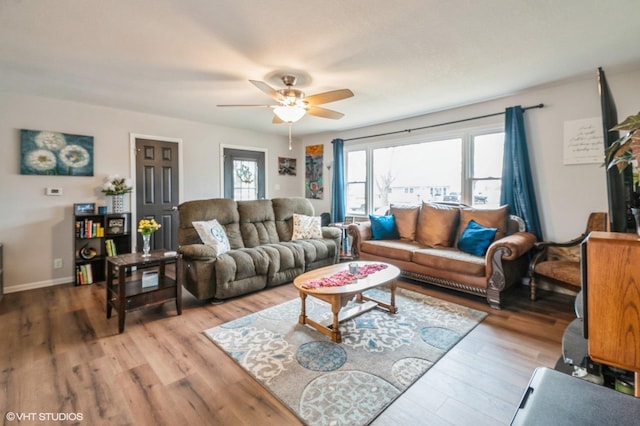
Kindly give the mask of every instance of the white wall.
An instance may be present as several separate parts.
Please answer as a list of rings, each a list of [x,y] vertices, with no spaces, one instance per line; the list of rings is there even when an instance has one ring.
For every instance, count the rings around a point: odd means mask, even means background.
[[[597,117],[601,117],[596,69],[594,74],[529,90],[512,96],[399,121],[337,133],[315,135],[304,139],[304,145],[325,144],[325,163],[333,160],[331,140],[338,137],[346,139],[431,125],[502,111],[507,107],[518,105],[529,106],[543,103],[545,108],[529,110],[525,114],[525,119],[530,157],[545,240],[565,241],[579,235],[584,231],[588,214],[592,211],[608,211],[605,168],[598,164],[563,165],[563,134],[565,121]],[[615,71],[604,70],[616,103],[619,121],[640,111],[640,68]],[[398,135],[345,142],[345,146],[374,144],[380,141],[443,133],[459,128],[505,122],[502,116],[452,125]],[[330,211],[331,175],[325,179],[325,199],[314,201],[315,211]]]
[[[72,204],[80,202],[93,202],[106,205],[106,197],[100,192],[105,176],[116,173],[128,177],[130,169],[130,133],[183,139],[183,188],[180,201],[205,198],[220,197],[220,144],[263,148],[267,148],[267,197],[292,196],[304,196],[301,177],[279,176],[277,172],[277,156],[297,158],[299,165],[304,164],[303,149],[299,141],[294,142],[294,150],[289,152],[287,138],[164,117],[52,99],[0,92],[0,198],[2,205],[0,212],[0,240],[4,245],[4,287],[7,292],[72,281],[74,273],[73,260],[73,246]],[[94,136],[94,177],[44,176],[20,175],[19,162],[20,154],[19,129],[44,130]],[[45,187],[58,187],[63,189],[63,196],[45,196]],[[53,269],[54,258],[63,258],[63,269]]]
[[[5,292],[68,282],[73,275],[72,204],[78,202],[106,203],[100,190],[104,177],[114,173],[130,176],[129,133],[182,139],[184,160],[182,201],[220,196],[219,144],[266,148],[268,169],[267,198],[304,195],[304,145],[324,144],[324,200],[311,200],[317,213],[330,211],[331,174],[326,167],[333,158],[331,140],[337,137],[348,138],[418,127],[501,111],[508,106],[545,104],[545,108],[528,111],[525,116],[530,154],[545,239],[560,241],[575,237],[583,231],[589,211],[607,211],[605,172],[601,165],[562,165],[563,127],[564,121],[601,116],[595,69],[594,74],[530,90],[500,99],[355,130],[309,136],[294,142],[294,150],[289,152],[286,138],[158,116],[58,100],[0,92],[0,242],[4,243]],[[19,174],[19,129],[46,130],[94,136],[95,177],[61,177],[27,176]],[[605,70],[617,107],[619,120],[640,110],[640,67],[622,71]],[[278,176],[276,159],[280,156],[297,158],[298,176]],[[454,125],[412,133],[409,137],[450,131]],[[45,196],[45,187],[61,187],[65,194],[58,197]],[[461,126],[502,123],[503,117],[475,121]],[[53,269],[54,258],[63,258],[63,269]],[[374,143],[379,139],[366,139],[345,144]]]

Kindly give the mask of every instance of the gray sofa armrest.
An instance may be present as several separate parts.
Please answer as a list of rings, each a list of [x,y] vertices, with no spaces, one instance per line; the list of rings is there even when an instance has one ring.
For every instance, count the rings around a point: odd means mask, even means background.
[[[321,227],[323,238],[336,240],[337,239],[341,239],[341,230],[340,228],[328,226]]]
[[[177,251],[182,254],[185,259],[197,259],[201,260],[214,259],[216,258],[216,253],[213,248],[203,244],[191,244],[189,245],[185,245],[179,246]]]

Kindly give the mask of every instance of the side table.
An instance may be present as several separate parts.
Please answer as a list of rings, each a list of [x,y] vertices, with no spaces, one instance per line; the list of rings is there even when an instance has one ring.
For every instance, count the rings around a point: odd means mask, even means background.
[[[351,246],[351,242],[348,235],[347,230],[348,224],[342,223],[333,223],[328,226],[335,227],[341,229],[341,246],[339,249],[339,259],[342,263],[342,261],[347,261],[354,260],[352,253]]]
[[[133,253],[120,255],[107,258],[106,303],[106,315],[108,319],[111,317],[112,309],[115,308],[118,316],[118,328],[120,334],[124,330],[126,312],[138,308],[165,303],[175,299],[178,316],[182,314],[182,278],[180,273],[182,265],[182,255],[162,249],[151,251],[150,256],[145,257],[140,253]],[[158,284],[150,287],[142,287],[142,279],[126,281],[127,271],[134,267],[141,268],[147,268],[158,266]],[[167,277],[165,273],[166,264],[176,263],[176,280]]]

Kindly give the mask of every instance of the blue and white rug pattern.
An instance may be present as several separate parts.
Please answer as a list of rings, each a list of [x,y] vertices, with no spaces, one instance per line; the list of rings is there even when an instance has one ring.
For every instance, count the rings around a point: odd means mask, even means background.
[[[368,423],[426,371],[485,317],[485,313],[399,288],[396,293],[398,312],[394,315],[380,309],[374,309],[340,324],[342,343],[333,343],[328,337],[305,325],[297,324],[300,313],[300,300],[296,299],[204,331],[206,335],[307,423],[311,425],[359,425]],[[321,322],[332,318],[329,305],[308,296],[306,306],[308,316]],[[390,300],[388,291],[376,289],[366,293],[369,297],[386,301]]]

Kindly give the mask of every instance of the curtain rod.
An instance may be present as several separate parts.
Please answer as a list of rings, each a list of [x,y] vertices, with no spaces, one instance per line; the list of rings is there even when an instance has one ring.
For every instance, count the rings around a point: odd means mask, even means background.
[[[504,110],[503,112],[494,113],[485,115],[468,118],[452,121],[436,124],[414,128],[371,135],[351,138],[345,139],[342,141],[350,141],[369,138],[384,136],[402,133],[409,133],[413,131],[420,130],[453,124],[485,118],[495,116],[506,114]],[[522,109],[525,111],[530,109],[543,108],[545,104],[541,104],[525,107]]]

